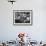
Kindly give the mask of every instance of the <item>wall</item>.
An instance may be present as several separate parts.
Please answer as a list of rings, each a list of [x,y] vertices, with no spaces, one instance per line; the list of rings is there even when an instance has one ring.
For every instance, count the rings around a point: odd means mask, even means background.
[[[12,40],[10,39],[15,40],[15,38],[16,38],[18,33],[21,32],[25,32],[31,35],[30,37],[34,40],[41,41],[39,40],[44,40],[42,41],[46,40],[46,0],[17,0],[16,3],[13,4],[13,5],[9,2],[6,0],[0,0],[0,40]],[[19,9],[23,10],[21,9],[28,10],[33,10],[33,25],[31,26],[14,26],[13,23],[13,10],[21,10]]]

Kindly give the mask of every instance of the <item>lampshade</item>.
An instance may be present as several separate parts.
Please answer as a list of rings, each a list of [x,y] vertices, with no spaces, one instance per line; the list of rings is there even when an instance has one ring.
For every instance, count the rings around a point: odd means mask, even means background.
[[[8,2],[11,2],[12,4],[17,1],[15,0],[8,0]]]

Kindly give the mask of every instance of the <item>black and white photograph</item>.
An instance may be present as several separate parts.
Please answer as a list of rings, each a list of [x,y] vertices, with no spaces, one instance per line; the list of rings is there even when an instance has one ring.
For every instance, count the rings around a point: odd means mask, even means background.
[[[24,24],[32,24],[32,17],[31,19],[32,15],[32,10],[14,10],[13,13],[13,24],[21,24],[19,25]]]

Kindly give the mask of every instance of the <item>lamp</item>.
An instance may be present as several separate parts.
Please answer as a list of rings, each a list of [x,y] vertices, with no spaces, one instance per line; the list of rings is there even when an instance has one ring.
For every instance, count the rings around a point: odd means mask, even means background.
[[[12,4],[17,1],[14,0],[8,0],[8,2],[11,2]]]

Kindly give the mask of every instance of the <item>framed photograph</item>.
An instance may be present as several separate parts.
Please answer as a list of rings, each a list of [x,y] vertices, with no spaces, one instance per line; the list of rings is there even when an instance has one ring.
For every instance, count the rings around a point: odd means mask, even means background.
[[[13,10],[13,24],[16,25],[32,25],[32,10]]]

